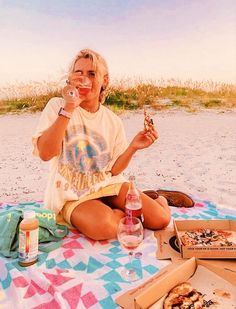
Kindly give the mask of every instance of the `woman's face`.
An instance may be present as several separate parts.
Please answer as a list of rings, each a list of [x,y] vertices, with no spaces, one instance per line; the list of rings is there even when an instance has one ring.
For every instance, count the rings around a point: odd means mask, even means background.
[[[104,77],[102,73],[98,71],[100,70],[95,71],[93,67],[93,61],[88,58],[80,58],[75,64],[73,73],[71,74],[73,79],[73,75],[78,74],[88,77],[91,82],[91,90],[85,93],[81,92],[80,96],[83,100],[84,101],[98,101],[101,89],[102,86],[104,81]]]

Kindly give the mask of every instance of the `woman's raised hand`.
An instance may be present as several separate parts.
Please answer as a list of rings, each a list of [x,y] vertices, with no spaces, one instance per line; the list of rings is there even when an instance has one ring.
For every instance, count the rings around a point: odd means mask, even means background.
[[[79,104],[80,106],[81,100],[79,96],[79,92],[76,87],[70,84],[68,80],[67,83],[67,85],[63,88],[62,93],[63,99],[64,97],[65,103],[64,108],[69,111],[72,112]]]
[[[158,138],[158,133],[154,127],[153,125],[153,127],[148,130],[148,131],[144,129],[144,130],[139,132],[134,138],[131,142],[130,145],[133,149],[137,150],[147,148],[153,144]]]
[[[86,76],[82,75],[79,71],[75,73],[71,73],[68,77],[67,84],[63,89],[62,93],[63,97],[65,100],[65,108],[71,109],[71,110],[75,109],[90,92],[92,87],[92,83],[90,79]]]
[[[134,138],[131,143],[130,145],[134,150],[142,149],[146,148],[153,144],[158,138],[158,133],[155,128],[153,120],[151,118],[149,113],[144,108],[144,130],[139,132]]]

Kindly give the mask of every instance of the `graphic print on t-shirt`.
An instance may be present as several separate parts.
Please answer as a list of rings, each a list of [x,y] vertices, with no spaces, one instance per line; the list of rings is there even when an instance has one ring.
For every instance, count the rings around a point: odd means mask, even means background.
[[[66,133],[62,153],[59,160],[59,173],[70,185],[66,188],[70,187],[79,196],[83,194],[94,185],[106,179],[108,174],[104,170],[110,159],[110,154],[108,151],[106,142],[100,134],[85,127],[85,126],[80,125],[78,126],[72,126]]]

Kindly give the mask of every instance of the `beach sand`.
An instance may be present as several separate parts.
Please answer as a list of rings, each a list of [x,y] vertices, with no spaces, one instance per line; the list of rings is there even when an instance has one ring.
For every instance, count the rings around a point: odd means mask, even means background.
[[[196,113],[189,113],[177,110],[165,111],[157,111],[149,110],[159,133],[159,139],[150,148],[137,152],[124,174],[128,176],[132,174],[136,176],[136,184],[141,189],[147,189],[170,188],[186,192],[196,197],[213,201],[219,206],[236,209],[236,120],[236,111],[203,111]],[[38,201],[43,199],[44,191],[46,186],[49,163],[41,161],[32,155],[31,137],[36,127],[40,113],[34,114],[23,114],[17,115],[11,114],[0,116],[0,139],[1,143],[0,160],[0,202],[15,202]],[[127,137],[130,141],[136,133],[143,128],[143,112],[127,112],[121,115],[127,133]]]

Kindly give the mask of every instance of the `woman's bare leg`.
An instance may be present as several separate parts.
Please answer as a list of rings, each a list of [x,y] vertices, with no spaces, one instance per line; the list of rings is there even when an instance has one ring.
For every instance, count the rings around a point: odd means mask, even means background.
[[[82,203],[73,210],[71,217],[71,223],[81,232],[85,235],[95,240],[100,240],[116,238],[117,228],[119,220],[124,216],[125,200],[129,185],[128,183],[124,183],[121,188],[119,195],[117,196],[104,197],[100,200],[90,200]],[[144,227],[152,229],[160,229],[165,227],[169,224],[171,216],[170,209],[166,200],[163,196],[159,196],[158,199],[154,200],[141,192],[142,203],[144,218]]]
[[[73,226],[74,226],[81,232],[85,235],[95,240],[102,240],[116,238],[117,232],[117,228],[119,220],[124,216],[124,212],[119,209],[112,209],[99,200],[90,200],[85,202],[84,202],[77,206],[73,211],[71,215],[71,222]]]
[[[144,217],[144,227],[152,229],[161,229],[165,227],[169,224],[171,217],[171,213],[167,201],[163,196],[159,196],[156,200],[151,199],[150,197],[145,194],[141,192],[142,206],[143,213]],[[129,185],[128,183],[124,183],[122,186],[118,196],[114,196],[106,197],[102,198],[103,202],[113,208],[117,208],[124,211],[125,205],[125,200]]]

